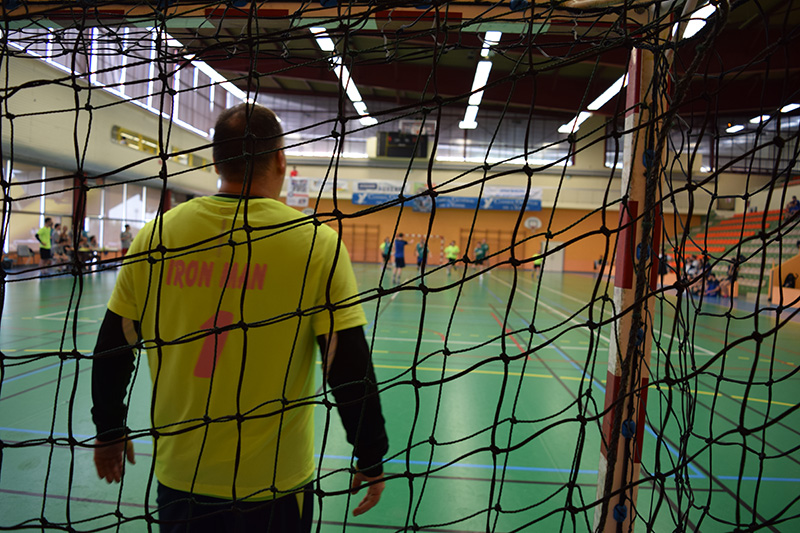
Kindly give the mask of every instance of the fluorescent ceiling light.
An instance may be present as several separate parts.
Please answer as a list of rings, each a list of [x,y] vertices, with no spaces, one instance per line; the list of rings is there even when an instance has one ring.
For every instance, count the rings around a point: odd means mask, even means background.
[[[475,105],[471,105],[467,107],[463,121],[459,122],[459,128],[464,129],[475,129],[477,126],[476,119],[479,107]]]
[[[472,94],[469,98],[468,103],[469,106],[479,106],[481,102],[484,91],[482,91],[482,90]]]
[[[764,122],[770,119],[770,115],[763,115],[752,118],[748,121],[753,124],[758,124],[762,122]]]
[[[488,57],[490,52],[490,48],[499,44],[500,40],[502,36],[502,32],[498,31],[486,31],[485,36],[481,52],[481,57]]]
[[[590,117],[592,116],[592,113],[586,112],[580,112],[577,116],[567,123],[563,125],[558,128],[558,132],[561,133],[568,134],[578,130],[581,124]]]
[[[601,108],[609,101],[620,92],[623,87],[627,85],[629,75],[625,74],[616,81],[603,93],[600,96],[587,106],[587,110],[594,111],[598,110]]]
[[[743,130],[745,126],[741,125],[735,125],[728,127],[726,130],[727,133],[736,133]]]
[[[351,80],[345,88],[347,96],[353,103],[357,102],[361,102],[363,100],[359,92],[355,83]]]
[[[475,91],[480,88],[485,87],[490,73],[492,68],[492,61],[480,61],[477,66],[473,83],[472,87],[472,91]]]
[[[785,106],[780,109],[780,112],[785,113],[789,113],[799,108],[800,108],[800,104],[796,103],[792,103]]]
[[[706,24],[707,19],[716,12],[716,7],[712,4],[707,3],[704,6],[692,14],[690,19],[686,25],[682,38],[687,39],[692,37],[698,33]]]
[[[318,45],[323,51],[330,52],[335,50],[335,45],[332,40],[328,37],[327,30],[323,27],[312,27],[308,29],[315,35],[316,41]]]
[[[482,90],[475,92],[477,90],[485,86],[492,68],[492,64],[491,61],[480,61],[477,66],[472,86],[473,95],[471,93],[468,103],[469,106],[476,106],[480,105],[484,91]]]
[[[359,90],[348,69],[344,64],[342,57],[337,55],[333,55],[327,59],[331,65],[345,92],[358,114],[363,116],[360,120],[361,124],[367,126],[371,126],[377,124],[377,120],[368,116],[368,111]],[[332,40],[328,37],[327,30],[323,27],[312,27],[308,29],[315,35],[315,39],[320,49],[326,52],[331,52],[335,51],[335,46]]]

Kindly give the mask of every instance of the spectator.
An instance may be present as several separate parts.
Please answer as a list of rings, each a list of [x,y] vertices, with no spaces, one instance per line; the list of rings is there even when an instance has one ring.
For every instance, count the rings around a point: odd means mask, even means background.
[[[725,278],[720,281],[719,290],[719,294],[723,297],[732,297],[735,281],[736,283],[738,272],[739,261],[738,259],[728,266],[727,274]]]
[[[705,289],[704,296],[719,296],[721,291],[721,283],[711,271],[706,278]]]
[[[53,222],[51,217],[45,217],[44,224],[37,232],[36,237],[40,244],[40,267],[46,267],[50,265],[52,260],[52,239],[51,241]]]
[[[800,211],[800,203],[795,195],[793,196],[791,201],[787,204],[786,209],[786,214],[790,217],[794,215]]]
[[[121,251],[121,255],[124,257],[127,253],[132,241],[133,237],[130,228],[130,224],[125,224],[124,230],[120,235]]]

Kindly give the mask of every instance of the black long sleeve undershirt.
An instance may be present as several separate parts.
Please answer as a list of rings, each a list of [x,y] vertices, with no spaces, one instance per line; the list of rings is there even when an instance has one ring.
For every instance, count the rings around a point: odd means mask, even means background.
[[[337,337],[335,353],[327,373],[327,382],[336,401],[336,405],[346,433],[348,442],[353,445],[359,471],[370,477],[375,477],[383,473],[382,459],[388,450],[388,440],[385,430],[385,421],[382,415],[376,379],[367,342],[361,326],[337,332]],[[324,335],[317,338],[322,354],[326,353],[326,341]]]
[[[125,422],[127,414],[127,407],[124,400],[134,368],[135,359],[133,348],[125,338],[121,317],[108,309],[100,329],[94,351],[92,369],[92,416],[97,430],[98,440],[109,441],[123,437],[128,432]]]
[[[336,353],[328,371],[327,380],[333,394],[349,443],[353,445],[358,467],[366,476],[375,477],[383,472],[381,461],[388,450],[388,444],[373,365],[362,326],[337,332],[337,344]],[[126,339],[122,324],[122,318],[108,309],[100,329],[94,352],[92,371],[92,414],[99,440],[110,441],[124,436],[128,431],[125,423],[127,412],[125,401],[127,390],[134,368],[135,359],[133,348]],[[317,337],[321,348],[325,354],[325,337]]]

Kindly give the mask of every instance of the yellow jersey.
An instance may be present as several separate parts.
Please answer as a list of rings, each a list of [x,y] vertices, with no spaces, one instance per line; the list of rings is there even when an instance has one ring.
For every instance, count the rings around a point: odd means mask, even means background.
[[[108,306],[111,311],[141,323],[142,342],[147,351],[153,390],[152,426],[158,433],[155,443],[155,473],[160,482],[171,488],[227,499],[271,499],[308,483],[313,475],[313,420],[315,336],[366,324],[365,315],[357,299],[357,287],[349,256],[334,230],[304,218],[299,212],[274,199],[258,198],[245,202],[217,196],[194,199],[178,206],[144,227],[136,236],[122,266]]]

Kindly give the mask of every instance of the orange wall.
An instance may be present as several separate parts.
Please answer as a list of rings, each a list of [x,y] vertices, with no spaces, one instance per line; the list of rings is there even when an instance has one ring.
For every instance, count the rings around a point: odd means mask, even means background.
[[[516,239],[511,238],[519,216],[518,212],[479,210],[476,218],[473,210],[445,209],[437,211],[433,218],[431,234],[444,237],[445,244],[455,239],[464,254],[474,216],[474,235],[469,249],[476,247],[475,238],[487,238],[491,254],[511,247],[512,240],[517,243],[515,249],[518,259],[527,259],[538,253],[548,227],[553,235],[552,241],[568,243],[564,256],[564,269],[568,271],[592,271],[595,261],[607,253],[612,255],[616,237],[615,232],[608,238],[598,232],[604,224],[603,214],[580,210],[560,208],[556,210],[545,208],[538,212],[525,212],[522,221],[531,216],[537,216],[544,226],[534,232],[524,228],[521,224]],[[361,213],[358,217],[343,220],[343,225],[352,227],[345,230],[345,242],[354,261],[379,261],[378,248],[383,238],[392,236],[399,218],[398,232],[406,233],[408,241],[418,242],[419,238],[407,235],[426,234],[432,213],[415,212],[408,208],[393,207],[376,210],[376,206],[353,205],[351,201],[339,199],[337,208],[345,215]],[[664,214],[664,223],[668,234],[674,235],[676,231],[680,232],[685,222],[678,221],[674,215]],[[431,264],[438,264],[441,251],[441,239],[435,238],[430,241]],[[618,226],[618,211],[607,211],[605,215],[605,226],[612,230]],[[317,212],[330,213],[334,210],[333,201],[322,199]],[[509,254],[507,250],[491,260],[491,264],[508,259]],[[415,259],[414,244],[406,249],[407,260]],[[353,229],[357,229],[357,237],[352,237]]]

